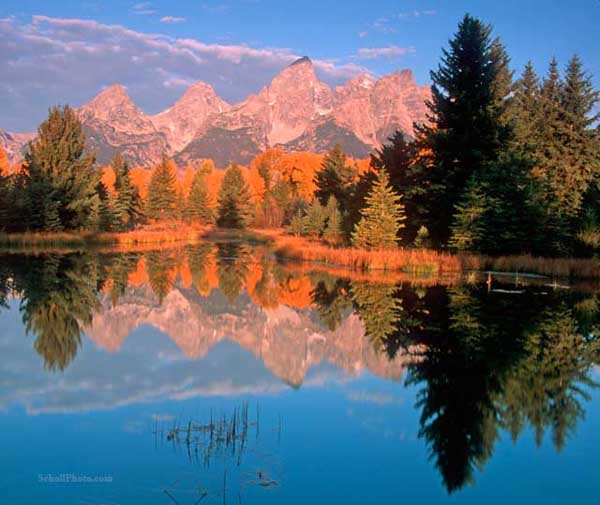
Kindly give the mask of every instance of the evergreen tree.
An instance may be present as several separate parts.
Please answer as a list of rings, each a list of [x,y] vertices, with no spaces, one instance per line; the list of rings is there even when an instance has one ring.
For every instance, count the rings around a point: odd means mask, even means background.
[[[111,165],[115,173],[115,189],[117,196],[115,204],[115,214],[118,226],[122,229],[129,229],[133,227],[141,220],[143,215],[142,204],[138,188],[132,183],[130,175],[130,169],[128,163],[122,159],[119,152],[114,157]]]
[[[532,203],[531,186],[528,180],[530,165],[524,158],[516,155],[504,155],[497,161],[488,163],[480,173],[473,175],[456,207],[451,230],[450,246],[459,250],[465,250],[487,254],[517,254],[530,251],[536,242],[537,236],[536,226],[539,217],[536,209]]]
[[[194,176],[187,204],[187,215],[189,220],[203,224],[208,224],[212,223],[214,219],[213,210],[210,204],[210,200],[206,183],[206,174],[200,169],[198,169]]]
[[[528,62],[521,77],[515,82],[513,98],[510,101],[510,116],[513,123],[514,131],[514,142],[516,149],[527,156],[534,157],[536,153],[540,125],[540,121],[543,120],[539,106],[541,90],[539,80],[531,62]]]
[[[404,207],[400,202],[401,198],[390,186],[386,170],[381,170],[378,174],[372,189],[366,199],[366,206],[361,212],[362,217],[352,234],[352,244],[356,247],[368,249],[392,248],[397,245],[398,232],[404,225],[405,218]]]
[[[472,181],[467,187],[456,207],[451,228],[451,236],[449,242],[450,246],[460,251],[468,251],[477,252],[480,248],[486,237],[485,221],[486,213],[490,207],[484,190],[478,182]]]
[[[226,172],[220,189],[218,199],[219,203],[217,223],[219,226],[229,228],[244,228],[249,225],[252,218],[251,196],[249,188],[245,180],[241,168],[236,165],[232,165]]]
[[[303,234],[306,235],[316,237],[320,237],[324,230],[326,221],[326,214],[324,208],[316,198],[311,203],[307,209],[303,219]]]
[[[100,200],[98,215],[98,228],[105,231],[112,230],[115,226],[119,226],[119,217],[115,200],[113,197],[108,191],[104,183],[101,180],[97,185],[96,190]]]
[[[411,243],[415,238],[419,227],[424,225],[427,220],[429,189],[429,182],[426,176],[423,164],[419,162],[417,146],[414,142],[409,142],[401,131],[397,131],[381,148],[371,155],[371,166],[375,172],[369,171],[361,175],[355,195],[355,204],[359,205],[358,211],[364,206],[364,200],[374,181],[376,172],[385,169],[389,175],[391,187],[399,194],[403,196],[403,202],[407,219],[406,226],[401,231],[401,237],[404,243]],[[361,217],[359,213],[355,222]]]
[[[323,232],[323,238],[331,243],[337,243],[341,241],[344,235],[343,224],[343,219],[337,202],[334,196],[331,196],[328,201],[325,210],[326,223]]]
[[[564,82],[560,77],[557,61],[553,59],[541,89],[540,110],[541,119],[538,125],[539,140],[535,156],[536,165],[531,174],[536,183],[538,205],[545,210],[541,224],[544,241],[544,248],[541,252],[547,254],[564,254],[572,252],[573,239],[578,227],[584,201],[592,183],[600,171],[600,145],[597,133],[589,127],[597,118],[592,112],[599,95],[593,90],[590,79],[582,70],[580,60],[576,56],[569,62]]]
[[[177,198],[176,187],[177,180],[174,163],[164,155],[161,162],[153,171],[148,188],[147,209],[147,216],[153,219],[175,219]]]
[[[95,168],[95,160],[93,155],[85,154],[85,136],[80,122],[75,111],[69,107],[51,107],[48,118],[39,126],[37,139],[29,145],[25,156],[26,164],[26,209],[30,228],[53,231],[89,228],[96,225],[100,203],[96,188],[101,176]]]
[[[299,208],[293,216],[287,229],[288,233],[293,234],[291,235],[299,236],[303,235],[304,231],[304,212]]]
[[[321,205],[326,205],[330,196],[334,196],[341,206],[342,210],[348,209],[349,207],[353,186],[357,175],[357,170],[353,167],[347,165],[346,155],[344,154],[340,145],[336,145],[332,150],[327,153],[322,163],[320,170],[316,173],[315,180],[316,188],[315,197],[320,201]]]
[[[449,237],[449,229],[455,207],[472,174],[480,170],[488,161],[494,161],[505,147],[510,137],[510,129],[506,122],[505,101],[510,73],[507,68],[508,60],[500,43],[490,39],[491,27],[466,14],[459,25],[458,32],[450,42],[450,50],[444,50],[441,64],[437,71],[432,72],[432,100],[429,104],[432,124],[419,126],[420,147],[428,156],[428,160],[432,166],[432,180],[433,188],[429,229],[438,242],[445,243]]]

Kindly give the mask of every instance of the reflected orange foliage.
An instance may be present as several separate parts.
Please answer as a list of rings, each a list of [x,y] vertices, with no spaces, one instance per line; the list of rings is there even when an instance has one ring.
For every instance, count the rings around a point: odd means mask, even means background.
[[[179,268],[179,274],[182,283],[184,287],[189,288],[192,286],[193,280],[192,274],[187,257],[182,259]]]
[[[134,286],[140,286],[148,283],[148,276],[146,266],[146,259],[142,255],[137,263],[136,270],[128,274],[128,284]]]
[[[281,286],[281,289],[279,293],[279,302],[290,307],[301,309],[307,308],[313,306],[311,294],[314,288],[313,284],[308,277],[303,276],[299,277],[290,277],[285,284]]]

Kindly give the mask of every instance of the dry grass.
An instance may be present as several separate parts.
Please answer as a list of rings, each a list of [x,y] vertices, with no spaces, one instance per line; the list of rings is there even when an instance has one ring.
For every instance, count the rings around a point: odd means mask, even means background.
[[[600,279],[600,259],[594,258],[585,259],[575,258],[551,258],[535,257],[529,255],[489,257],[485,256],[459,256],[464,270],[483,270],[541,275],[553,278],[588,279]]]
[[[275,253],[278,257],[301,261],[318,262],[326,265],[347,267],[359,271],[381,271],[400,272],[419,276],[451,274],[463,271],[460,259],[456,256],[429,250],[419,249],[367,250],[345,247],[338,248],[327,246],[322,243],[298,237],[291,237],[281,236],[276,238],[277,247]]]
[[[106,246],[113,245],[119,247],[124,247],[153,244],[161,244],[183,242],[187,243],[200,240],[207,231],[207,227],[195,227],[176,222],[171,222],[150,225],[127,232],[103,232],[99,233],[89,232],[29,232],[5,234],[0,234],[0,247],[6,249],[33,248],[37,249],[42,248],[46,249],[63,248],[67,249],[82,248],[89,246]]]
[[[369,276],[377,271],[406,273],[415,276],[444,277],[474,271],[491,271],[524,274],[535,274],[553,278],[600,280],[600,259],[594,258],[587,259],[569,258],[545,258],[526,255],[493,257],[465,255],[455,255],[422,249],[364,250],[353,248],[338,248],[327,246],[321,242],[298,237],[292,237],[275,233],[269,234],[276,244],[275,254],[280,258],[317,263],[329,267],[343,267],[362,272],[369,272]]]

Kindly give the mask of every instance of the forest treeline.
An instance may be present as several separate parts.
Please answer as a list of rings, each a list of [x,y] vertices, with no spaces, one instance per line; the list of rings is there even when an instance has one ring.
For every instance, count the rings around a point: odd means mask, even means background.
[[[562,71],[554,58],[540,77],[530,62],[517,78],[501,41],[493,36],[491,27],[466,14],[444,52],[437,69],[431,72],[432,88],[428,122],[416,126],[416,138],[408,138],[399,131],[367,160],[351,160],[337,146],[324,156],[310,153],[286,153],[277,147],[257,156],[247,168],[233,165],[222,172],[209,159],[189,166],[180,175],[173,161],[165,157],[153,170],[131,169],[118,153],[109,168],[97,169],[93,156],[85,151],[85,135],[75,112],[68,107],[54,107],[38,130],[38,138],[29,145],[22,168],[11,173],[0,166],[0,229],[7,231],[127,230],[147,221],[176,220],[231,228],[256,227],[286,227],[289,233],[321,239],[331,244],[350,244],[359,248],[430,247],[486,254],[528,254],[548,256],[591,256],[600,250],[600,135],[597,110],[599,96],[578,57],[573,56]]]

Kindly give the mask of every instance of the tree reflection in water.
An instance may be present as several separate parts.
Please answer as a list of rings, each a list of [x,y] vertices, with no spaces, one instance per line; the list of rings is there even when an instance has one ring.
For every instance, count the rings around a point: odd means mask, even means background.
[[[341,278],[325,273],[300,273],[275,262],[242,243],[191,246],[174,250],[122,253],[106,255],[87,253],[29,255],[4,254],[0,263],[0,307],[8,306],[13,296],[20,300],[20,309],[26,330],[35,337],[34,347],[49,371],[62,371],[74,360],[82,343],[82,332],[100,309],[100,296],[106,296],[112,306],[118,305],[131,287],[148,284],[160,303],[174,289],[193,290],[196,304],[218,287],[231,304],[246,290],[249,302],[270,310],[283,303],[299,311],[311,310],[311,319],[328,331],[336,331],[353,312],[360,318],[366,335],[380,356],[394,357],[399,352],[411,354],[406,383],[419,389],[416,407],[420,412],[420,433],[449,493],[470,483],[491,457],[501,431],[506,431],[515,442],[527,427],[531,427],[539,446],[547,433],[558,451],[564,447],[582,419],[591,388],[596,387],[589,375],[600,354],[600,305],[597,294],[555,289],[533,284],[515,289],[498,283],[493,290],[481,282],[448,286],[420,284],[379,284]]]

